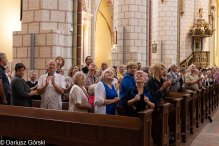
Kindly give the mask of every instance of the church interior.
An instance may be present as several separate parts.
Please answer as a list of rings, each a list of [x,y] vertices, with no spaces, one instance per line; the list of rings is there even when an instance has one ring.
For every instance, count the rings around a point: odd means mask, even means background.
[[[128,62],[141,63],[141,66],[151,66],[159,62],[170,68],[173,63],[187,69],[193,64],[199,69],[219,66],[219,21],[219,0],[0,0],[0,52],[6,53],[8,61],[7,65],[14,74],[16,63],[23,63],[26,68],[23,79],[28,80],[30,71],[34,69],[39,77],[45,74],[49,61],[55,59],[58,55],[66,59],[63,67],[64,77],[68,77],[68,69],[74,65],[86,65],[86,57],[91,56],[97,68],[101,68],[103,61],[110,66],[115,66],[119,68],[121,64],[127,64]],[[35,140],[37,145],[41,145],[104,146],[167,146],[171,145],[180,146],[219,146],[219,140],[219,84],[217,83],[190,94],[170,92],[165,103],[159,106],[157,111],[149,109],[138,113],[141,118],[126,117],[126,111],[121,107],[117,107],[118,116],[112,116],[89,113],[75,113],[67,112],[69,103],[62,102],[62,111],[40,109],[40,102],[36,101],[31,102],[34,108],[29,109],[20,107],[0,106],[0,135],[25,140]]]

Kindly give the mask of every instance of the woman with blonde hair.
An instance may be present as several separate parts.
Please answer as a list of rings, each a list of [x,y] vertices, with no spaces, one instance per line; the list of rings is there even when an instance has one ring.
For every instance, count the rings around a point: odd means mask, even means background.
[[[114,78],[114,74],[112,70],[108,68],[109,69],[104,70],[99,80],[100,82],[96,84],[95,91],[94,108],[94,112],[100,114],[106,114],[115,115],[116,113],[117,108],[117,104],[120,100],[113,84],[112,83]]]
[[[152,76],[148,79],[146,87],[151,91],[152,98],[153,97],[154,97],[156,101],[155,106],[156,104],[156,108],[159,104],[163,104],[165,102],[165,98],[169,93],[169,88],[171,85],[171,81],[168,80],[166,81],[162,78],[166,68],[164,64],[160,63],[155,63],[151,68],[151,74]]]
[[[137,64],[133,62],[129,62],[128,64],[127,62],[127,72],[123,78],[121,84],[121,92],[120,99],[122,99],[126,93],[128,89],[129,89],[134,86],[135,86],[136,82],[135,81],[134,76],[137,70]],[[122,104],[120,101],[119,105],[122,106]]]
[[[125,65],[123,64],[119,66],[119,70],[117,74],[117,79],[123,78],[125,75]]]

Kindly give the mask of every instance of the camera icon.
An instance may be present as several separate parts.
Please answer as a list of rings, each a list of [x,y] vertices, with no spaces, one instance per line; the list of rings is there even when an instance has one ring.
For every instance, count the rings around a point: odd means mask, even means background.
[[[5,141],[4,140],[0,140],[0,145],[4,145],[5,143]]]

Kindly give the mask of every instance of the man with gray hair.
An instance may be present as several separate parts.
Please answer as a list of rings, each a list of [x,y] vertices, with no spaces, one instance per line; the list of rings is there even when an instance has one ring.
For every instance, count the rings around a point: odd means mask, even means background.
[[[171,86],[169,87],[169,91],[172,92],[177,92],[182,91],[182,83],[181,85],[182,81],[182,74],[179,75],[176,71],[177,71],[177,66],[176,64],[172,64],[170,67],[170,69],[171,69],[169,73],[167,73],[167,76],[166,74],[168,80],[171,80],[172,82]]]
[[[0,98],[1,96],[0,100],[0,104],[8,105],[6,104],[8,104],[9,92],[10,88],[8,79],[6,75],[4,66],[6,66],[8,61],[6,55],[7,54],[1,53],[0,54]]]
[[[196,91],[200,89],[198,88],[202,85],[200,85],[200,80],[202,80],[202,79],[200,76],[199,78],[197,74],[196,76],[196,67],[193,63],[189,68],[190,72],[187,72],[185,76],[185,84],[186,92],[188,92],[188,93],[192,91]]]
[[[65,88],[65,80],[63,76],[56,73],[56,63],[54,60],[50,60],[47,66],[48,70],[48,73],[44,75],[41,76],[38,81],[37,93],[41,96],[42,101],[41,102],[41,108],[52,109],[58,110],[62,110],[62,103],[61,96],[64,92]]]

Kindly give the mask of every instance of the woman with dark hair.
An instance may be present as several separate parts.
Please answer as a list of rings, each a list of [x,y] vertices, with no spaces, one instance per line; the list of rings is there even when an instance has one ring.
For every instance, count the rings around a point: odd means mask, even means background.
[[[69,101],[69,93],[71,89],[74,84],[73,80],[73,76],[74,76],[76,72],[80,71],[80,69],[78,65],[74,65],[71,67],[70,68],[68,72],[68,76],[70,77],[65,78],[66,88],[65,92],[64,90],[64,95],[63,100],[68,101]]]
[[[36,95],[37,95],[37,90],[33,91],[31,91],[30,87],[28,85],[24,80],[23,78],[26,67],[21,63],[17,63],[15,66],[15,75],[11,83],[12,99],[12,105],[17,106],[31,107],[32,105],[32,101],[31,96]]]

